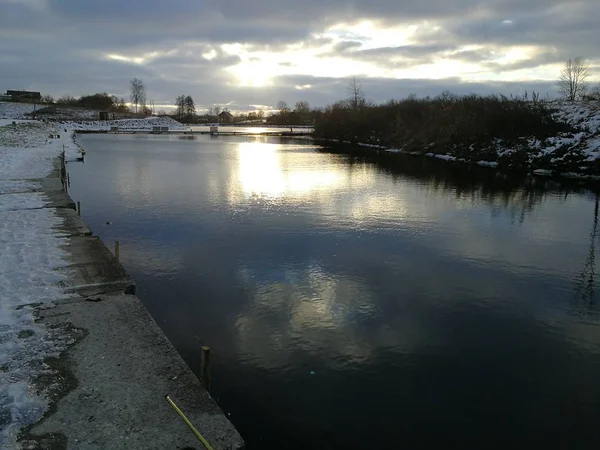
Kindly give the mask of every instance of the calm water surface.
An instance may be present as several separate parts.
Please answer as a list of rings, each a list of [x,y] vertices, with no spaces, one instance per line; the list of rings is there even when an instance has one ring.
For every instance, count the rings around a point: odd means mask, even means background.
[[[396,163],[377,163],[325,152],[310,143],[263,137],[85,136],[79,139],[88,152],[85,163],[70,163],[73,198],[82,202],[84,219],[110,246],[115,238],[121,241],[121,259],[137,282],[141,299],[193,370],[199,370],[199,347],[205,342],[214,349],[213,394],[252,449],[517,448],[597,448],[600,443],[600,338],[595,279],[595,194],[542,182],[516,183],[482,171],[411,157],[395,159]]]

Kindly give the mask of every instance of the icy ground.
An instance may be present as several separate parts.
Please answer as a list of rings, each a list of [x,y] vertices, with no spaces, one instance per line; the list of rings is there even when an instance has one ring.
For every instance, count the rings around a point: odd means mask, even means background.
[[[0,449],[16,448],[16,438],[21,428],[40,419],[48,407],[47,399],[33,387],[33,381],[49,371],[43,358],[57,356],[68,346],[63,334],[34,322],[34,305],[45,304],[64,298],[65,294],[60,284],[66,282],[65,275],[57,271],[66,266],[66,254],[61,248],[61,236],[54,228],[62,223],[62,219],[56,216],[53,208],[47,208],[47,199],[41,188],[41,179],[49,175],[64,146],[67,154],[72,156],[78,149],[71,138],[71,133],[47,124],[32,121],[13,124],[11,120],[0,125],[0,298]],[[13,114],[15,118],[22,114],[22,108],[12,108],[8,110],[0,108],[0,115]]]

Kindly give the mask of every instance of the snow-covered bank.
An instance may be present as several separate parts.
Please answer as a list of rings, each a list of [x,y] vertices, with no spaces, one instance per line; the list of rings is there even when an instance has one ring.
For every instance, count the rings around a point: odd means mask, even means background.
[[[66,277],[58,271],[66,266],[66,254],[61,248],[61,236],[53,229],[63,221],[54,214],[54,210],[46,208],[47,198],[40,192],[42,180],[52,172],[55,163],[64,148],[69,156],[78,151],[71,138],[71,132],[46,123],[34,122],[21,122],[12,124],[0,126],[0,246],[2,250],[0,267],[0,448],[14,448],[19,429],[40,419],[48,406],[48,401],[43,393],[35,391],[32,384],[35,379],[48,373],[49,369],[44,362],[44,358],[58,356],[70,342],[61,333],[34,322],[33,304],[45,304],[65,297],[62,285]],[[19,115],[18,108],[12,110],[12,114]]]
[[[24,103],[8,102],[0,102],[0,119],[10,119],[11,121],[17,119],[30,119],[27,115],[40,108],[40,106],[31,104]]]
[[[480,160],[478,164],[510,170],[530,171],[541,170],[553,171],[557,174],[569,174],[576,173],[593,177],[599,173],[600,147],[600,102],[566,102],[560,101],[546,105],[552,112],[553,118],[559,123],[566,124],[571,127],[571,131],[563,132],[541,139],[530,136],[524,136],[512,142],[505,142],[499,139],[494,139],[490,144],[477,147],[471,145],[467,151],[457,148],[451,149],[446,154],[453,156],[458,160],[465,160],[475,162],[470,156],[471,151],[474,155],[486,154],[485,160]]]
[[[196,446],[198,441],[182,422],[174,418],[172,409],[164,399],[164,393],[170,393],[193,423],[206,425],[201,431],[217,450],[244,448],[243,440],[158,327],[134,293],[135,287],[130,277],[98,237],[94,236],[73,209],[73,201],[63,189],[56,165],[64,147],[68,161],[77,155],[78,150],[69,125],[32,122],[14,124],[0,127],[0,244],[3,252],[0,262],[0,449],[36,448],[73,448],[171,448],[175,441],[180,448]],[[123,408],[123,398],[127,398],[127,407]]]
[[[58,123],[69,129],[77,131],[81,130],[90,131],[108,131],[113,127],[117,127],[122,131],[150,131],[155,127],[167,127],[171,130],[186,130],[189,128],[169,117],[147,117],[149,118],[131,119],[125,119],[102,121],[61,121]]]
[[[390,153],[420,154],[433,158],[453,162],[473,164],[500,169],[506,171],[521,172],[525,171],[537,174],[549,174],[582,179],[596,180],[600,174],[600,102],[574,102],[556,101],[545,104],[546,111],[551,111],[551,120],[556,121],[555,129],[569,130],[550,132],[541,138],[525,135],[509,141],[496,138],[488,138],[476,143],[454,144],[450,145],[433,142],[420,148],[415,148],[414,143],[398,144],[391,148],[381,144],[385,139],[370,138],[370,142],[358,143],[359,146]],[[330,142],[351,143],[334,139],[323,139]]]

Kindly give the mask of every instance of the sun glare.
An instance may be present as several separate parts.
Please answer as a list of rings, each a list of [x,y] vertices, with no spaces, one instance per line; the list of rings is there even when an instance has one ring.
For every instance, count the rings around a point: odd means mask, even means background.
[[[275,144],[257,143],[242,143],[238,145],[237,156],[237,181],[244,194],[248,196],[270,197],[277,198],[287,194],[302,195],[307,194],[316,190],[331,188],[338,185],[343,181],[339,172],[330,170],[323,170],[314,168],[303,170],[287,170],[284,163],[285,154],[280,152],[279,146]]]
[[[253,62],[242,62],[227,69],[230,72],[236,77],[240,86],[254,87],[258,88],[267,86],[272,84],[272,75],[273,73],[271,65],[267,62],[263,61],[255,61]]]

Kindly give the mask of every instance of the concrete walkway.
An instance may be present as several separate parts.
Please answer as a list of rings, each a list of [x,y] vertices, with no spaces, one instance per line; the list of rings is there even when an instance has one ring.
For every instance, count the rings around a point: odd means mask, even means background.
[[[50,177],[40,180],[41,191],[48,201],[45,207],[54,210],[54,214],[62,219],[62,225],[53,228],[63,239],[61,247],[68,255],[68,265],[61,269],[68,281],[64,283],[65,299],[34,307],[35,322],[68,344],[59,356],[44,359],[47,369],[33,381],[35,388],[49,399],[50,407],[41,420],[23,429],[18,439],[23,449],[201,449],[205,448],[165,400],[166,393],[172,398],[215,449],[240,449],[245,446],[242,438],[163,334],[134,293],[136,288],[125,271],[103,244],[78,217],[72,201],[63,190],[58,169]]]

